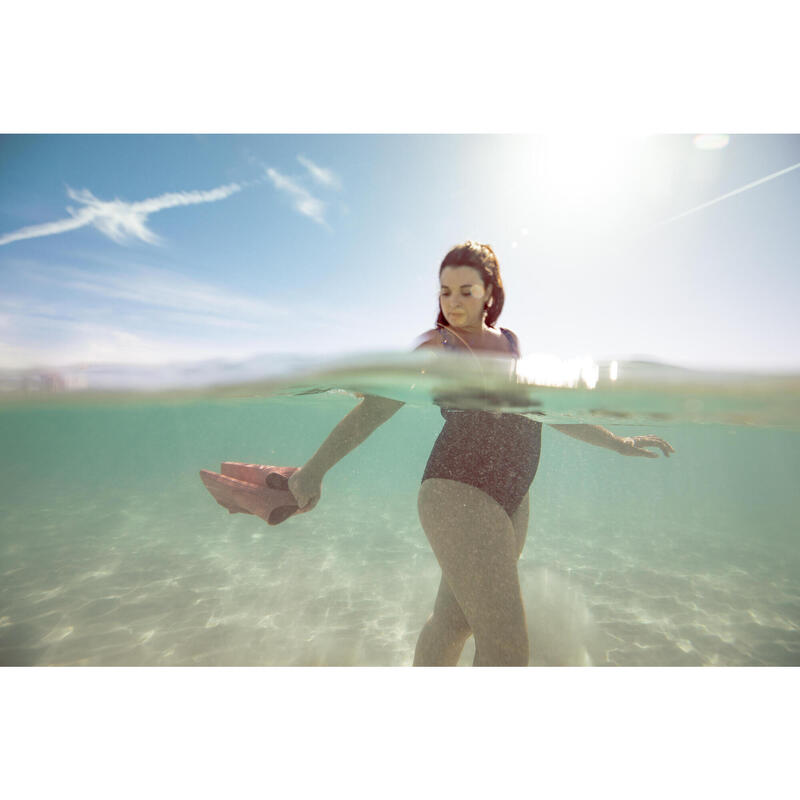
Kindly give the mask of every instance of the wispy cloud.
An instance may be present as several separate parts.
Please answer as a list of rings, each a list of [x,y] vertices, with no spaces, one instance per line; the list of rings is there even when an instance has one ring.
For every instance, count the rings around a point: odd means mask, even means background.
[[[27,270],[28,277],[58,286],[63,289],[86,293],[114,300],[119,300],[155,308],[169,309],[184,314],[195,314],[213,324],[225,320],[239,324],[248,319],[261,322],[289,314],[285,308],[272,305],[245,295],[225,290],[219,286],[198,281],[168,270],[142,266],[122,272],[96,272],[77,268],[48,266],[47,270]]]
[[[341,189],[341,180],[329,169],[321,167],[302,155],[298,155],[297,160],[304,166],[315,181],[328,188],[337,189]]]
[[[0,369],[74,364],[81,362],[158,363],[201,360],[211,358],[238,359],[266,353],[340,352],[354,324],[349,313],[310,296],[300,303],[286,301],[273,288],[266,297],[218,273],[205,277],[194,277],[174,268],[144,264],[119,252],[101,256],[85,253],[79,262],[44,263],[34,259],[5,257],[0,272]]]
[[[44,299],[40,290],[26,295],[0,293],[0,368],[63,364],[87,361],[153,362],[214,357],[240,357],[248,353],[273,349],[277,320],[284,326],[289,310],[207,282],[197,281],[170,270],[140,266],[99,272],[63,266],[39,266],[26,262],[24,272],[26,280],[56,289],[57,301]]]
[[[310,218],[324,227],[330,227],[324,218],[325,205],[322,201],[315,197],[306,189],[298,184],[290,178],[281,174],[272,168],[267,168],[266,173],[275,188],[288,194],[293,198],[294,208],[300,213]]]
[[[104,201],[97,198],[88,190],[76,191],[68,187],[67,191],[69,198],[83,205],[79,208],[66,207],[70,217],[57,221],[31,226],[0,236],[0,245],[8,244],[15,241],[57,234],[91,225],[116,242],[121,243],[133,238],[154,244],[162,240],[146,226],[149,215],[173,207],[213,202],[224,199],[241,190],[242,186],[235,182],[206,191],[173,192],[131,203],[120,200]]]

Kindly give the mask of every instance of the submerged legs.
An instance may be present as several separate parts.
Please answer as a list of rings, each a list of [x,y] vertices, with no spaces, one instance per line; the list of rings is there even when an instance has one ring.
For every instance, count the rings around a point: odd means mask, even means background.
[[[414,665],[455,665],[471,631],[475,637],[476,652],[473,665],[527,665],[529,658],[528,636],[517,571],[517,559],[524,543],[528,514],[527,497],[511,520],[495,500],[477,488],[455,481],[433,478],[423,482],[419,496],[419,511],[421,522],[442,570],[442,578],[433,613],[420,634],[414,658]]]

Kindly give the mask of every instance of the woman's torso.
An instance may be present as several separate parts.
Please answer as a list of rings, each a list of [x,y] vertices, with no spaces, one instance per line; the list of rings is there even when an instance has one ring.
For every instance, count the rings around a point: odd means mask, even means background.
[[[541,423],[517,414],[458,408],[457,398],[437,398],[445,424],[437,439],[428,461],[423,478],[444,477],[478,487],[496,499],[511,516],[530,486],[538,466],[541,441]],[[489,352],[504,352],[512,358],[519,358],[518,344],[513,332],[500,328],[501,338],[494,338]],[[439,329],[441,347],[447,350],[467,349],[451,329]],[[499,342],[504,345],[503,351],[496,346]]]

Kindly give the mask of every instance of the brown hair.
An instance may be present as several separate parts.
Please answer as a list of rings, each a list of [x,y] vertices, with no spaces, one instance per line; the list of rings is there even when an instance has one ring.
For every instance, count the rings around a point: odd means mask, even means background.
[[[481,275],[484,285],[492,287],[492,294],[486,306],[485,322],[488,326],[493,327],[501,312],[504,304],[504,292],[497,257],[489,245],[470,240],[456,246],[449,251],[440,265],[439,274],[447,267],[451,266],[455,267],[466,266],[476,269]],[[445,327],[447,323],[440,306],[436,323],[438,327]]]

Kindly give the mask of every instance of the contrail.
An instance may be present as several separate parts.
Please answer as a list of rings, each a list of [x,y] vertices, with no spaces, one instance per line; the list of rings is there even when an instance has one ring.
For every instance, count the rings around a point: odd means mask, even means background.
[[[700,210],[715,204],[723,200],[743,192],[794,170],[800,168],[800,161],[794,165],[788,167],[745,185],[714,199],[658,223],[654,227],[665,225]]]
[[[193,204],[214,202],[228,197],[244,188],[240,184],[232,183],[206,191],[188,191],[166,193],[160,196],[130,203],[119,200],[109,201],[98,200],[89,190],[76,191],[67,187],[68,196],[84,206],[77,210],[67,207],[70,217],[57,221],[30,226],[0,236],[0,246],[19,240],[47,236],[77,229],[91,224],[115,241],[121,243],[131,236],[152,244],[158,243],[161,239],[146,227],[149,215],[164,209]]]

